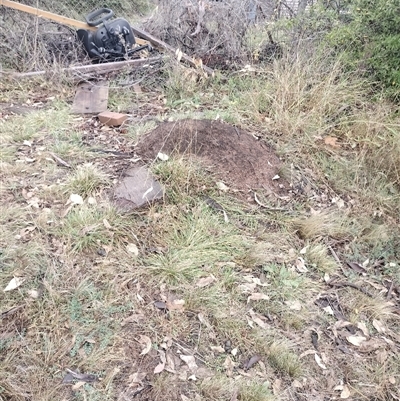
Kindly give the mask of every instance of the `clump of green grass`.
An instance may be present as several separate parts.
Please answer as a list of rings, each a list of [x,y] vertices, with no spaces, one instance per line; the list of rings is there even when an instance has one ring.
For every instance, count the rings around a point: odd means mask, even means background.
[[[207,266],[212,266],[215,262],[231,261],[245,252],[245,243],[233,226],[225,223],[222,215],[214,213],[205,206],[199,205],[186,214],[178,215],[172,225],[163,232],[163,241],[168,250],[163,254],[150,255],[144,262],[150,272],[163,282],[172,284],[192,282],[203,274],[203,269]]]
[[[268,360],[271,366],[280,372],[288,375],[292,377],[296,377],[300,376],[302,372],[302,368],[300,360],[298,356],[290,350],[287,346],[282,343],[272,343],[269,349]]]
[[[110,180],[108,175],[103,172],[96,166],[90,163],[78,166],[78,167],[67,179],[65,187],[65,193],[68,194],[75,193],[81,195],[82,197],[86,197],[90,195],[104,187],[110,184]]]
[[[332,273],[337,270],[338,266],[336,261],[328,253],[328,249],[325,244],[320,243],[316,243],[311,245],[307,250],[306,255],[306,259],[309,265],[310,265],[319,272],[324,273]]]
[[[112,208],[107,206],[103,208],[85,205],[76,205],[60,223],[55,231],[66,243],[69,249],[76,253],[86,251],[95,250],[100,248],[104,245],[109,245],[117,241],[121,238],[127,235],[131,236],[132,222],[120,215]]]
[[[206,188],[211,186],[212,182],[209,176],[206,175],[200,165],[195,160],[182,156],[177,157],[172,157],[166,162],[155,163],[152,167],[152,171],[166,187],[166,192],[168,201],[176,204],[188,202],[188,198],[192,198],[197,195],[201,194]]]

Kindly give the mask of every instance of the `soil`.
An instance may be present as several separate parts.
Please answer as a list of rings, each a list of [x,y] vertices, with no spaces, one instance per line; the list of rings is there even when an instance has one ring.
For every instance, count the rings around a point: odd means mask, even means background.
[[[268,193],[275,192],[281,193],[288,186],[283,179],[273,179],[279,172],[282,162],[276,154],[267,144],[244,131],[221,121],[207,120],[183,120],[176,122],[165,122],[143,137],[138,144],[137,153],[147,162],[154,161],[159,151],[170,156],[174,154],[181,154],[198,159],[206,168],[212,172],[227,185],[233,189],[245,192],[252,190],[264,190]]]

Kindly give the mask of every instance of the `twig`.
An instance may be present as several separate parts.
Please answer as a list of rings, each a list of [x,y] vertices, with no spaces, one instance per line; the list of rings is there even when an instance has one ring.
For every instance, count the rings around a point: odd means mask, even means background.
[[[68,168],[72,168],[69,164],[53,153],[51,151],[50,154],[53,158],[58,164]]]
[[[389,300],[391,296],[392,291],[394,286],[394,281],[392,281],[386,297],[387,300]]]
[[[287,209],[281,208],[271,208],[264,204],[260,202],[257,196],[256,192],[254,192],[254,199],[257,204],[268,211],[287,211]]]
[[[358,290],[368,296],[372,298],[375,296],[367,290],[355,284],[348,282],[327,282],[328,285],[336,287],[350,287]]]
[[[328,249],[329,249],[333,257],[338,264],[341,269],[343,273],[344,275],[345,273],[345,271],[341,262],[338,256],[331,246],[329,245],[328,244]]]

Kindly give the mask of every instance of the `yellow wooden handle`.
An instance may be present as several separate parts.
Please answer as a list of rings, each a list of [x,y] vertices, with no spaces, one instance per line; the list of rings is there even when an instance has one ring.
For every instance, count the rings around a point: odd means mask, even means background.
[[[93,31],[94,31],[98,28],[89,26],[87,23],[77,20],[69,18],[62,16],[36,8],[19,3],[13,1],[7,0],[0,0],[0,5],[10,8],[26,12],[33,15],[51,20],[62,24]]]

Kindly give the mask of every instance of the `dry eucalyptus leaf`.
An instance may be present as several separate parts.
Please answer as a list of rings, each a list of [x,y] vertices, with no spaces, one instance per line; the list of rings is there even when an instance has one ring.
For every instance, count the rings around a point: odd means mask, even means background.
[[[136,256],[138,256],[139,252],[138,248],[135,244],[131,243],[129,243],[128,245],[127,243],[126,249],[128,252],[134,254]]]
[[[14,278],[10,280],[10,281],[6,287],[3,291],[6,292],[14,290],[18,288],[25,280],[24,278],[18,277],[14,277]]]
[[[340,148],[340,145],[337,143],[338,139],[339,138],[328,136],[324,138],[324,140],[325,144],[334,148]]]
[[[180,312],[184,311],[184,306],[185,302],[183,299],[179,299],[177,300],[167,300],[166,304],[167,308],[171,311],[180,311]]]
[[[345,386],[344,384],[343,389],[340,396],[341,399],[346,399],[350,397],[351,393],[349,388],[346,384]]]
[[[374,327],[378,332],[382,334],[385,333],[386,329],[383,323],[379,320],[374,319],[372,323]]]
[[[378,363],[383,364],[387,359],[389,355],[387,351],[385,349],[381,349],[383,350],[376,351],[376,358],[378,362]]]
[[[363,332],[364,336],[369,337],[370,335],[369,331],[365,323],[363,322],[358,322],[357,324],[357,328],[361,330]]]
[[[163,362],[159,364],[155,367],[154,371],[154,375],[155,374],[161,373],[164,370],[165,366],[165,362]]]
[[[282,384],[282,380],[280,379],[276,379],[273,384],[272,386],[273,392],[274,395],[278,395],[280,393]]]
[[[361,346],[362,343],[367,340],[367,338],[362,336],[358,336],[356,335],[354,336],[348,336],[347,339],[348,342],[358,347]]]
[[[224,192],[228,192],[229,191],[229,187],[227,186],[222,182],[217,182],[216,185],[218,189]]]
[[[200,279],[199,280],[196,284],[197,287],[201,288],[205,287],[209,285],[215,281],[216,281],[216,279],[215,277],[211,275],[212,276],[202,278]]]
[[[190,355],[180,355],[180,359],[185,362],[188,366],[191,372],[194,373],[197,371],[198,367],[195,360],[194,356]]]
[[[210,347],[212,351],[219,353],[225,353],[225,349],[221,346],[212,346]]]
[[[269,300],[270,298],[266,294],[262,293],[252,293],[247,299],[247,303],[248,303],[252,300],[256,301],[261,300]]]
[[[229,378],[230,377],[233,375],[234,363],[230,357],[231,356],[227,356],[223,365],[223,366],[226,370],[226,374]]]
[[[139,343],[144,346],[144,349],[142,351],[140,355],[146,355],[151,349],[152,344],[151,340],[148,336],[142,335],[140,335]]]
[[[262,316],[256,313],[251,309],[250,308],[249,313],[253,322],[257,324],[260,327],[264,329],[267,329],[268,327],[267,323],[260,317]]]
[[[144,380],[147,375],[147,373],[145,372],[137,372],[129,376],[128,380],[129,382],[129,387],[133,387],[135,384],[139,384],[140,383]]]
[[[146,372],[137,372],[129,376],[128,381],[130,382],[129,387],[131,387],[142,382],[145,378],[147,374]]]
[[[327,369],[326,365],[325,365],[320,357],[316,352],[314,355],[315,360],[319,367],[321,367],[321,369],[325,370]]]
[[[296,268],[298,272],[303,273],[308,272],[308,269],[306,268],[305,261],[302,257],[298,257],[296,261],[295,262],[295,268]]]

